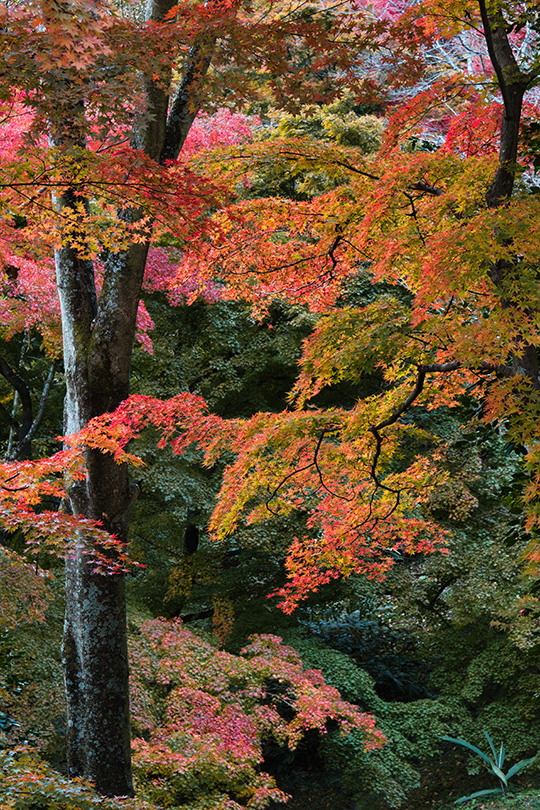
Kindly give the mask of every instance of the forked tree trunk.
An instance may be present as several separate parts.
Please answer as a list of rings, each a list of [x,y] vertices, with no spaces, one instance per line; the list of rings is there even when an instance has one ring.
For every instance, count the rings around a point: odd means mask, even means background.
[[[66,611],[63,654],[67,707],[67,750],[69,775],[90,778],[103,795],[132,795],[125,585],[123,574],[106,575],[95,573],[87,557],[80,553],[66,564]],[[129,375],[138,304],[149,245],[134,244],[125,252],[111,255],[106,264],[102,291],[97,299],[93,263],[83,258],[68,244],[55,253],[57,284],[61,305],[66,387],[64,433],[71,434],[82,428],[91,418],[114,410],[129,394]],[[132,144],[158,163],[177,158],[198,109],[198,85],[208,69],[213,43],[193,47],[185,67],[184,78],[171,102],[165,92],[150,81],[146,84],[147,112],[132,138]],[[95,451],[86,451],[86,480],[65,482],[72,512],[97,520],[121,541],[126,541],[136,487],[130,486],[127,467],[115,463],[111,456]],[[85,150],[84,137],[75,135],[82,110],[82,102],[68,114],[60,115],[52,129],[53,145]],[[147,10],[148,19],[158,23],[172,8],[175,0],[152,0]],[[83,202],[70,190],[54,201],[57,209],[74,208]],[[130,208],[118,215],[133,222],[141,213]]]

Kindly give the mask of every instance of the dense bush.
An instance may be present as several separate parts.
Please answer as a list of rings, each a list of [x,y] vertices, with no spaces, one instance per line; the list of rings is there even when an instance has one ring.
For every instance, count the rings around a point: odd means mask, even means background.
[[[272,800],[283,801],[287,798],[264,768],[263,746],[270,740],[293,751],[308,730],[325,734],[328,721],[334,721],[345,735],[357,734],[358,745],[366,750],[380,747],[385,737],[374,728],[373,718],[356,707],[342,700],[336,688],[327,685],[318,670],[304,670],[297,653],[274,636],[255,636],[239,657],[220,651],[176,622],[157,620],[142,624],[139,637],[134,639],[132,655],[132,708],[135,734],[133,763],[140,796],[163,806],[200,810],[207,807],[231,810],[242,807],[263,808]]]
[[[410,701],[432,696],[426,692],[426,685],[429,674],[429,662],[421,659],[415,649],[417,645],[415,639],[404,630],[388,628],[376,620],[362,618],[359,610],[338,617],[305,622],[305,626],[308,631],[322,640],[329,646],[347,654],[364,670],[374,678],[376,692],[387,701]]]
[[[62,776],[39,758],[36,753],[26,748],[18,748],[0,752],[0,807],[5,810],[156,810],[152,806],[142,801],[126,799],[108,799],[96,793],[89,784],[77,779],[69,780]]]

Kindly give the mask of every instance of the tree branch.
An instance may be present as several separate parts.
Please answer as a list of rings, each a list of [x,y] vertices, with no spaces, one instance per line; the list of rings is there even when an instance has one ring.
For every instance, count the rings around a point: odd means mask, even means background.
[[[503,99],[504,111],[501,127],[501,138],[499,154],[499,166],[492,183],[486,194],[487,207],[496,208],[510,198],[513,190],[518,151],[519,133],[523,96],[531,80],[530,76],[523,74],[517,62],[508,38],[507,27],[500,11],[495,18],[488,11],[485,0],[478,0],[488,51]]]
[[[323,429],[318,439],[314,455],[314,460],[302,467],[293,470],[283,478],[269,495],[265,502],[265,506],[272,514],[276,514],[269,506],[270,502],[277,494],[286,481],[299,473],[307,470],[316,465],[317,456],[321,447],[324,436],[327,431]]]
[[[369,426],[369,431],[373,434],[376,444],[375,451],[370,470],[370,476],[378,487],[395,493],[399,495],[399,491],[385,486],[378,478],[376,470],[382,447],[383,438],[380,431],[396,422],[412,405],[422,392],[427,374],[432,373],[450,373],[463,367],[459,360],[444,363],[422,364],[418,365],[416,382],[413,389],[406,399],[394,409],[389,417],[375,425]],[[494,373],[508,378],[516,375],[515,367],[489,363],[483,360],[476,370]]]
[[[454,371],[461,367],[460,361],[451,361],[447,363],[423,364],[418,366],[418,371],[415,386],[409,395],[392,413],[388,418],[375,425],[369,427],[370,432],[373,434],[376,444],[375,453],[371,464],[370,475],[377,487],[399,494],[399,492],[384,485],[377,476],[376,470],[382,447],[383,436],[381,436],[380,431],[393,424],[399,419],[401,415],[407,411],[422,392],[424,385],[426,374],[439,372],[446,373]]]
[[[56,358],[51,364],[45,383],[36,415],[27,433],[23,436],[14,452],[8,456],[8,460],[12,461],[19,457],[25,447],[27,447],[32,440],[42,420],[46,404],[54,378],[57,365]]]
[[[509,85],[523,79],[522,75],[509,42],[506,29],[502,15],[495,20],[490,15],[487,9],[485,0],[478,0],[487,48],[497,79],[504,103],[506,107],[510,105]]]
[[[166,124],[164,141],[159,160],[162,164],[168,161],[177,159],[183,146],[194,120],[200,109],[201,103],[198,87],[206,75],[211,63],[216,41],[215,37],[208,43],[199,42],[190,49],[182,81],[181,81],[169,110]]]
[[[23,415],[21,424],[15,423],[14,427],[17,433],[18,439],[30,429],[32,422],[32,405],[30,391],[23,379],[13,370],[4,358],[0,354],[0,373],[18,393],[21,402]]]
[[[382,179],[381,175],[377,175],[366,170],[358,168],[347,161],[331,160],[329,164],[338,166],[361,176],[377,181]],[[426,193],[438,197],[444,194],[444,190],[423,181],[419,181],[409,185],[407,189]],[[315,158],[310,158],[300,152],[296,152],[289,150],[284,150],[280,153],[286,156],[301,157],[305,160],[311,160],[315,162],[319,159]]]
[[[6,409],[0,401],[0,414],[10,427],[10,428],[18,432],[19,426],[18,422],[15,419]]]

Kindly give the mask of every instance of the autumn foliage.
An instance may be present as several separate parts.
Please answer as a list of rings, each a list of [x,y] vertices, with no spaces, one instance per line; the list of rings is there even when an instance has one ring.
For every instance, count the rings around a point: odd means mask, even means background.
[[[433,490],[445,484],[436,449],[400,461],[403,445],[422,441],[422,432],[404,415],[409,406],[454,407],[472,386],[482,390],[486,420],[506,419],[518,403],[530,416],[510,423],[512,440],[527,446],[534,464],[536,397],[527,380],[511,372],[511,356],[537,341],[537,309],[530,279],[537,257],[538,195],[518,194],[503,206],[492,206],[485,196],[498,165],[500,102],[488,99],[473,83],[466,86],[455,72],[416,93],[389,116],[379,153],[366,154],[361,148],[304,139],[289,141],[272,137],[234,147],[252,137],[257,121],[221,112],[208,129],[204,115],[193,130],[180,163],[161,169],[139,157],[132,167],[126,193],[142,194],[151,220],[158,224],[163,193],[174,221],[180,213],[190,238],[188,252],[156,247],[149,254],[147,284],[174,299],[219,296],[249,300],[260,318],[275,297],[296,301],[320,314],[319,325],[305,344],[298,381],[291,395],[291,409],[281,414],[259,414],[246,421],[225,422],[204,411],[203,403],[183,394],[164,404],[135,397],[123,404],[114,415],[96,418],[72,443],[113,453],[117,461],[137,461],[127,453],[127,442],[146,425],[153,424],[178,453],[194,441],[200,445],[210,466],[226,450],[236,457],[227,467],[209,532],[217,541],[232,533],[240,520],[259,521],[300,509],[309,512],[306,536],[294,539],[286,565],[291,583],[282,594],[286,610],[319,585],[352,572],[382,577],[397,553],[418,553],[444,546],[444,535],[426,509]],[[293,174],[313,177],[313,189],[304,183],[307,199],[247,199],[226,206],[222,190],[234,182],[248,189],[263,166],[270,162]],[[43,277],[53,292],[45,257],[37,264],[5,254],[17,272],[12,295],[26,297],[27,310],[5,297],[7,335],[35,323],[43,288],[35,280]],[[317,408],[317,393],[340,380],[357,380],[365,373],[381,374],[384,389],[347,410]],[[95,232],[108,251],[116,250],[136,232],[121,233],[108,215],[114,198],[107,197],[97,214],[63,225],[64,240],[80,231],[91,254]],[[375,282],[392,283],[398,292],[365,307],[336,306],[351,280],[366,266]],[[103,159],[96,153],[84,171],[83,192],[92,195],[102,166],[114,191],[134,154],[123,145]],[[427,3],[418,22],[417,59],[441,33],[448,37],[459,31],[454,20],[446,25]],[[215,127],[219,127],[221,151],[202,161],[213,170],[213,185],[201,180],[184,161],[216,143]],[[413,13],[406,8],[391,27],[384,7],[380,35],[404,36]],[[497,287],[487,269],[510,263],[515,267]],[[140,309],[140,339],[150,351],[148,332],[152,324]],[[210,203],[218,210],[193,233],[193,223]],[[53,342],[55,314],[49,302],[50,316],[43,328],[45,341]],[[443,102],[452,107],[451,121],[433,118]],[[6,469],[6,478],[20,484],[26,471]],[[415,148],[415,143],[431,138],[429,148]],[[5,488],[2,495],[10,505],[14,496]],[[529,528],[536,524],[535,509],[530,510]],[[322,175],[328,191],[316,188]],[[31,489],[17,501],[29,502]],[[240,24],[240,17],[227,21],[233,27]],[[408,301],[397,293],[406,288]]]
[[[78,1],[75,10],[47,1],[2,8],[0,42],[6,60],[0,74],[13,77],[2,92],[0,257],[3,268],[0,334],[3,340],[37,329],[48,358],[60,355],[63,331],[71,422],[59,453],[34,461],[14,460],[0,464],[0,528],[23,532],[33,560],[44,552],[67,557],[71,574],[79,564],[86,578],[128,571],[127,528],[132,504],[127,469],[143,464],[131,443],[149,428],[179,456],[197,449],[202,465],[224,469],[220,491],[207,529],[210,540],[223,543],[242,527],[297,514],[303,528],[290,541],[284,566],[288,582],[276,592],[285,613],[323,586],[354,574],[380,580],[403,558],[446,549],[450,533],[435,517],[443,493],[454,492],[454,514],[469,515],[473,499],[450,478],[445,441],[418,416],[474,404],[479,421],[493,425],[524,458],[523,528],[533,536],[527,554],[533,571],[538,565],[539,498],[539,200],[534,134],[538,119],[538,11],[533,3],[439,2],[354,4],[342,14],[264,3],[182,3],[143,24],[105,5]],[[142,625],[134,654],[135,773],[148,800],[200,808],[260,807],[286,798],[262,767],[267,741],[294,748],[307,729],[324,733],[329,722],[362,734],[368,749],[383,743],[370,717],[348,704],[275,636],[256,637],[239,658],[215,649],[177,624],[158,620]],[[202,398],[185,391],[165,400],[127,393],[131,344],[141,286],[172,304],[243,300],[262,325],[276,300],[311,311],[316,327],[304,341],[297,379],[284,411],[228,420],[210,412]],[[166,118],[159,142],[156,110],[188,77],[192,83],[181,136]],[[61,281],[88,274],[86,308],[66,338],[66,304]],[[153,320],[139,301],[135,337],[151,355]],[[123,505],[118,514],[109,511],[103,470],[117,470],[122,467],[114,489]],[[353,404],[324,406],[324,396],[344,382],[357,391]],[[253,101],[259,115],[226,111],[232,86],[238,107]],[[344,116],[321,108],[331,97],[351,102]],[[111,317],[123,338],[121,358],[113,356]],[[91,501],[83,516],[50,505]],[[139,274],[124,314],[127,287],[135,255]],[[518,147],[520,119],[531,136],[522,157]],[[362,104],[381,117],[355,121]],[[275,103],[288,108],[288,118],[266,113]],[[205,97],[215,105],[197,115]]]
[[[29,748],[18,747],[0,756],[0,800],[6,809],[31,807],[37,801],[55,802],[55,807],[75,810],[97,806],[116,810],[122,807],[138,810],[174,804],[186,808],[266,808],[271,801],[284,802],[289,797],[277,787],[274,778],[264,771],[264,750],[271,743],[294,750],[308,731],[325,734],[329,725],[339,725],[342,735],[358,734],[367,750],[376,750],[386,742],[383,734],[375,729],[374,718],[341,699],[337,690],[327,685],[319,671],[303,669],[299,655],[275,636],[254,637],[239,657],[219,650],[176,622],[160,619],[143,622],[132,640],[131,657],[132,674],[131,695],[134,736],[134,769],[138,785],[138,801],[104,803],[82,779],[69,783],[53,772]],[[21,591],[29,594],[31,589],[24,586]]]
[[[169,802],[190,808],[202,807],[205,802],[215,808],[234,810],[241,807],[265,808],[271,800],[281,802],[288,798],[276,785],[275,780],[263,770],[263,748],[272,740],[293,750],[309,729],[325,734],[328,722],[338,722],[343,734],[360,731],[366,749],[376,749],[384,743],[384,736],[374,728],[374,719],[342,699],[336,689],[327,685],[319,671],[304,671],[298,654],[275,636],[255,636],[239,657],[220,651],[187,630],[180,623],[157,620],[143,624],[132,654],[133,670],[132,705],[134,728],[139,737],[134,740],[134,772],[140,783],[140,795],[161,805]]]

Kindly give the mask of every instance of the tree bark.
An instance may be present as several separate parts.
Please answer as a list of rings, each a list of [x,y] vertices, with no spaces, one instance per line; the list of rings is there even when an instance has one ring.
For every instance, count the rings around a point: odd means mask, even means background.
[[[90,778],[103,795],[132,795],[125,587],[123,574],[96,574],[88,557],[81,553],[66,563],[66,611],[63,650],[63,661],[67,702],[67,751],[69,775]],[[132,244],[127,250],[107,257],[102,290],[97,298],[93,265],[68,244],[55,252],[57,283],[61,305],[66,383],[65,434],[78,432],[91,418],[114,410],[129,394],[129,375],[138,306],[149,244]],[[177,158],[199,107],[198,89],[212,58],[207,45],[192,48],[181,84],[171,105],[167,93],[150,79],[146,83],[147,110],[132,134],[132,144],[158,163]],[[87,473],[85,481],[65,482],[71,511],[99,521],[122,542],[127,541],[130,516],[138,488],[129,482],[127,466],[115,463],[111,456],[89,449],[85,455]],[[82,104],[69,115],[63,114],[53,134],[54,145],[85,149],[84,138],[76,134]],[[174,0],[153,0],[147,6],[147,19],[158,23],[174,5]],[[57,211],[82,203],[75,193],[69,190],[55,201]],[[124,221],[136,222],[143,214],[132,207],[118,213]]]
[[[94,566],[83,553],[78,555],[66,564],[66,613],[63,652],[68,722],[68,769],[71,776],[81,775],[94,781],[98,790],[105,795],[130,795],[132,791],[130,756],[128,677],[124,576],[120,574],[94,574]],[[76,432],[94,416],[113,409],[127,396],[130,350],[135,319],[130,310],[136,309],[136,301],[123,302],[124,326],[131,320],[131,334],[123,334],[113,320],[110,325],[108,353],[96,341],[94,324],[110,310],[110,301],[99,307],[96,300],[92,263],[79,258],[70,247],[56,251],[57,282],[61,301],[66,381],[65,434]],[[127,524],[132,498],[126,465],[117,465],[112,458],[96,451],[86,451],[86,481],[66,482],[71,511],[102,522],[105,528],[123,541],[127,541]]]

